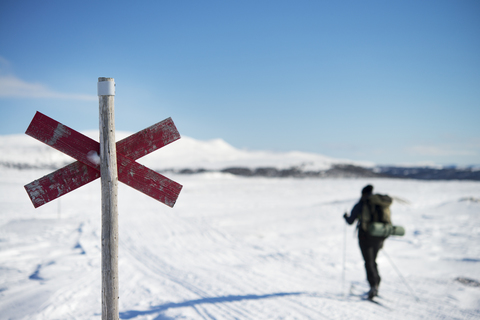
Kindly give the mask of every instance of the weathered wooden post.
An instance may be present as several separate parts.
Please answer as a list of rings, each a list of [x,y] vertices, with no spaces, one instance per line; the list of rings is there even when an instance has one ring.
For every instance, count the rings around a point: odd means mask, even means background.
[[[117,195],[118,184],[117,159],[115,138],[114,109],[115,84],[113,78],[107,78],[99,77],[98,84],[100,131],[100,163],[102,215],[102,233],[101,237],[102,245],[102,320],[119,320],[119,314],[118,305],[119,293],[118,264],[118,218]]]
[[[97,85],[99,100],[100,143],[38,112],[35,115],[27,129],[26,134],[74,158],[76,161],[24,186],[35,208],[39,207],[101,177],[102,199],[102,320],[119,320],[118,302],[119,296],[118,261],[118,219],[117,196],[118,180],[143,193],[171,207],[174,206],[182,188],[180,184],[136,162],[140,158],[179,139],[180,135],[171,118],[166,119],[134,134],[115,144],[114,109],[115,83],[113,78],[104,78],[100,77]]]

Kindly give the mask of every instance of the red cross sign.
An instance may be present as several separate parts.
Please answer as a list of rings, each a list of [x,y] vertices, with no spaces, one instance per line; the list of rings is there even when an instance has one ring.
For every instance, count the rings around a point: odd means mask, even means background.
[[[77,161],[26,185],[25,188],[35,208],[40,206],[88,183],[100,177],[100,165],[98,159],[100,144],[92,139],[42,114],[38,111],[27,129],[26,134],[72,157]],[[134,161],[141,157],[179,139],[180,135],[172,120],[169,118],[126,138],[116,143],[118,179],[122,182],[155,199],[173,208],[183,185],[181,185],[150,169]]]

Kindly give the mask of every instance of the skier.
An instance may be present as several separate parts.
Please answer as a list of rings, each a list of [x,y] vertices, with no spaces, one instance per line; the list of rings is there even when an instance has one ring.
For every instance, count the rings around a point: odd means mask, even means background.
[[[368,216],[371,205],[369,200],[372,196],[373,192],[373,185],[367,185],[362,190],[362,195],[358,203],[353,208],[349,217],[346,212],[343,217],[350,226],[358,218],[358,225],[357,223],[359,245],[364,259],[367,278],[370,285],[370,290],[368,293],[368,299],[372,299],[378,295],[378,289],[381,279],[377,268],[376,259],[378,252],[383,246],[384,241],[387,237],[376,237],[369,234],[366,227],[368,221],[362,221],[362,219],[372,221],[372,219]]]

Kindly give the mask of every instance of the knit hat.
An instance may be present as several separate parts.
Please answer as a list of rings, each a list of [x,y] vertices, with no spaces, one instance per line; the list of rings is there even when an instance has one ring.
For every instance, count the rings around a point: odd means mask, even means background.
[[[373,190],[373,186],[372,185],[369,185],[365,186],[362,190],[362,195],[368,195],[372,194]]]

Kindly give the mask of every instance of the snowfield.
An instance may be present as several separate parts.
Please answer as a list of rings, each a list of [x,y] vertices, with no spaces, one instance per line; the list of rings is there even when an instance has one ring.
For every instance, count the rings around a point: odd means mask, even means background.
[[[176,205],[172,209],[122,184],[119,189],[119,219],[120,319],[447,319],[479,319],[480,312],[480,183],[469,181],[423,181],[392,179],[331,179],[247,178],[217,173],[192,175],[167,175],[184,186]],[[35,210],[22,186],[52,171],[50,170],[22,170],[0,167],[0,319],[101,319],[100,180],[95,181]],[[388,239],[377,260],[382,279],[378,304],[363,300],[359,295],[368,289],[364,269],[353,226],[346,227],[342,216],[359,198],[361,188],[370,182],[376,191],[407,200],[409,204],[395,202],[392,207],[393,222],[406,228],[406,236]],[[346,261],[344,266],[344,245],[346,249]]]
[[[184,186],[174,209],[170,208],[122,184],[119,189],[119,219],[120,319],[480,319],[480,181],[425,181],[394,179],[245,178],[218,171],[192,175],[165,174]],[[100,179],[95,181],[35,210],[23,186],[74,160],[25,135],[0,136],[0,319],[101,319],[101,225]],[[229,166],[286,168],[294,166],[310,169],[327,169],[338,163],[360,164],[301,152],[278,153],[235,149],[222,140],[202,141],[184,138],[138,161],[156,170],[191,168],[221,169]],[[377,260],[382,278],[379,297],[375,303],[363,300],[362,294],[368,290],[363,263],[353,226],[347,226],[341,216],[358,201],[362,187],[372,183],[376,192],[387,193],[400,199],[392,205],[393,223],[406,227],[407,235],[388,239]],[[117,132],[117,141],[129,134]]]

